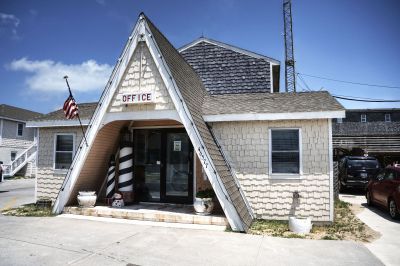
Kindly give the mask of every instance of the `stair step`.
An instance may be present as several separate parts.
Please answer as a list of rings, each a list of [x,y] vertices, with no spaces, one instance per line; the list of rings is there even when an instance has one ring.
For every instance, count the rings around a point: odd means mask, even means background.
[[[128,206],[123,208],[114,208],[103,206],[97,206],[93,208],[84,208],[72,206],[73,207],[65,207],[63,213],[66,214],[71,214],[88,216],[101,217],[118,218],[134,220],[147,221],[160,222],[179,223],[190,224],[213,225],[225,226],[229,224],[224,216],[214,215],[210,215],[204,216],[191,213],[183,213],[182,210],[170,211],[140,208]]]

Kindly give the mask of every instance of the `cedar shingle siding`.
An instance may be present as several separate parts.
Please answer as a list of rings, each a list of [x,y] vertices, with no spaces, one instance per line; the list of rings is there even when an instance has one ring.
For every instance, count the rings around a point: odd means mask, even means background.
[[[216,45],[203,41],[182,51],[181,54],[184,58],[193,68],[200,77],[205,87],[210,94],[265,92],[270,92],[271,88],[270,67],[270,63],[266,60],[253,57]]]

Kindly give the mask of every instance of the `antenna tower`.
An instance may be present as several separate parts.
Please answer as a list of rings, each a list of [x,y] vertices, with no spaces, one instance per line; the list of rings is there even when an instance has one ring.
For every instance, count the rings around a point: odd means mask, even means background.
[[[291,4],[291,0],[283,0],[283,5],[284,27],[285,51],[285,78],[286,92],[296,92],[296,81],[295,62],[294,55],[293,40],[292,19]]]

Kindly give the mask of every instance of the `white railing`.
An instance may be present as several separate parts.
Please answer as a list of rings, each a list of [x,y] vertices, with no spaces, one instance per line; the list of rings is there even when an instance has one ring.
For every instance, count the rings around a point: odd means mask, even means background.
[[[15,158],[11,163],[7,165],[3,165],[4,171],[4,176],[13,176],[25,166],[28,162],[33,160],[36,156],[37,148],[37,142],[33,142],[30,146]]]

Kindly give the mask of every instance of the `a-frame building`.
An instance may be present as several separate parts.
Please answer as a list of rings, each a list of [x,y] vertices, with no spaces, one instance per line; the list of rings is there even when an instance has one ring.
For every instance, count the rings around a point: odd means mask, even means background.
[[[142,12],[113,71],[91,119],[88,124],[86,135],[88,146],[82,141],[79,146],[54,204],[54,213],[60,213],[66,205],[74,201],[78,191],[89,188],[96,182],[100,174],[104,173],[108,156],[116,149],[121,128],[134,121],[160,121],[165,124],[172,124],[177,123],[183,126],[209,180],[228,221],[232,229],[236,231],[247,231],[253,220],[252,210],[238,182],[232,173],[229,164],[223,155],[215,138],[203,118],[202,107],[207,92],[200,78],[188,63],[146,16]],[[122,99],[123,95],[142,93],[147,92],[152,89],[153,103],[145,105],[125,105]]]

